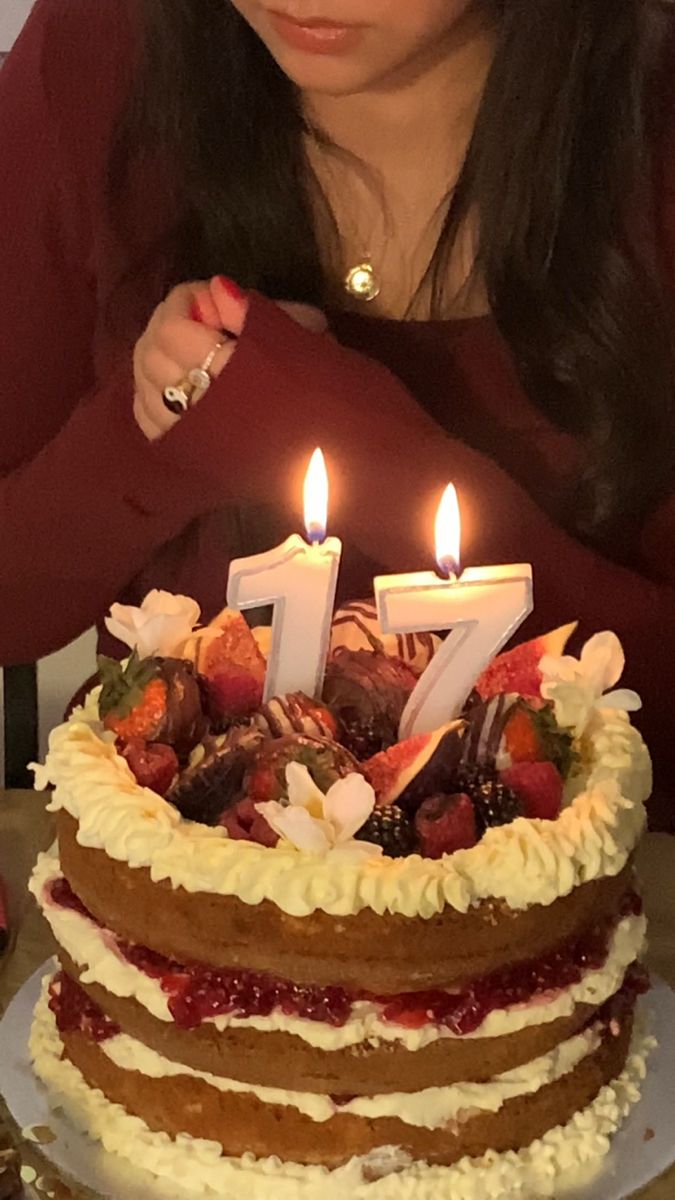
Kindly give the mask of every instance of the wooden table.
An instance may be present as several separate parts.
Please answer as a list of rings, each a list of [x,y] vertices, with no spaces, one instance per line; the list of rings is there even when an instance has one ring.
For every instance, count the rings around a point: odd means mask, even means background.
[[[26,889],[26,881],[38,851],[47,848],[52,839],[52,821],[45,811],[45,797],[29,792],[0,792],[0,872],[8,884],[10,896],[10,914],[19,930],[8,956],[0,960],[0,1012],[25,981],[53,950],[49,933]],[[639,863],[651,925],[649,963],[655,971],[675,987],[675,837],[664,834],[649,834],[639,853]],[[675,1200],[675,1166],[667,1174],[636,1195],[636,1200]]]

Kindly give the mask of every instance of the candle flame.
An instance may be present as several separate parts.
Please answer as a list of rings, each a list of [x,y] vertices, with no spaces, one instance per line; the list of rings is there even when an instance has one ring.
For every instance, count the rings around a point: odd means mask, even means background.
[[[457,493],[454,484],[449,484],[444,493],[437,512],[435,526],[436,559],[440,570],[444,576],[458,578],[461,573],[461,518]]]
[[[323,542],[326,536],[327,528],[328,500],[328,478],[324,456],[322,450],[317,448],[312,455],[304,482],[304,517],[308,540],[313,544]]]

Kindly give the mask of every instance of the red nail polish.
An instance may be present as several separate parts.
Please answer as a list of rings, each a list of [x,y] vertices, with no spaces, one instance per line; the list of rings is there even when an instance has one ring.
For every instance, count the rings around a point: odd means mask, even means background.
[[[195,298],[192,302],[189,315],[191,320],[198,323],[203,323],[202,315],[198,300]]]
[[[241,288],[232,280],[219,274],[216,278],[219,285],[223,291],[227,294],[229,298],[239,303],[244,302],[245,295]]]

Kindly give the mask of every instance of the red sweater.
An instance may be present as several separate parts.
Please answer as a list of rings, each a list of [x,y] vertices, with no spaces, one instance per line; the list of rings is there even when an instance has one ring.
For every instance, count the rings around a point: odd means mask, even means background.
[[[30,661],[62,645],[102,617],[115,598],[138,601],[152,585],[194,594],[207,618],[222,606],[229,558],[254,540],[271,545],[271,531],[249,540],[240,513],[252,514],[256,530],[266,512],[276,513],[278,540],[297,525],[297,470],[317,443],[328,452],[333,485],[332,528],[346,543],[343,595],[368,592],[374,563],[396,571],[429,565],[432,501],[450,477],[458,484],[463,503],[465,560],[470,563],[533,562],[537,605],[526,634],[579,618],[583,636],[607,627],[616,630],[627,649],[626,683],[641,691],[645,704],[642,720],[664,789],[675,771],[671,699],[675,643],[675,495],[645,524],[632,570],[591,551],[556,525],[550,500],[565,473],[574,469],[574,442],[550,426],[522,392],[508,349],[491,320],[407,324],[351,315],[336,316],[333,336],[304,333],[268,302],[256,297],[233,361],[197,408],[158,443],[148,444],[132,419],[131,349],[152,305],[139,299],[136,327],[115,335],[109,302],[123,260],[106,211],[104,188],[107,147],[130,78],[131,36],[120,0],[41,0],[0,75],[0,391],[3,423],[0,444],[0,663]],[[675,139],[667,128],[659,171],[656,237],[675,280]],[[128,217],[140,240],[157,232],[163,214],[159,193],[140,187]]]

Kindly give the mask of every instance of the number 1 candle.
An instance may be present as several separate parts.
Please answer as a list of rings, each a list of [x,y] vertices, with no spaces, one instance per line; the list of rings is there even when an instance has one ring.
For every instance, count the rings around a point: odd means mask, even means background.
[[[462,572],[460,564],[460,515],[455,486],[450,485],[444,494],[436,519],[436,554],[440,575],[432,571],[375,578],[375,594],[379,619],[383,632],[400,634],[450,630],[447,637],[416,685],[402,716],[399,734],[402,739],[432,731],[459,714],[478,676],[516,631],[533,609],[532,568],[527,564],[469,568]]]
[[[268,659],[264,699],[300,690],[311,696],[319,696],[322,690],[342,547],[340,540],[334,537],[327,538],[328,480],[322,452],[317,449],[312,457],[305,480],[304,495],[305,522],[308,542],[296,534],[291,536],[281,545],[265,553],[233,561],[230,568],[226,602],[230,607],[245,610],[270,604],[274,606],[271,647]]]

